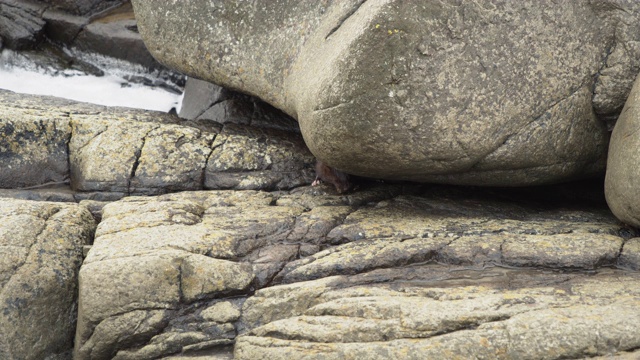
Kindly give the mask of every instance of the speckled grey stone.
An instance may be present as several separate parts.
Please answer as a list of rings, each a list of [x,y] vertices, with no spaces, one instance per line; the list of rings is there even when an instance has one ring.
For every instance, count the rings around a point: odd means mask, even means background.
[[[635,82],[633,89],[617,122],[611,136],[605,182],[605,192],[607,201],[613,213],[621,220],[636,227],[640,227],[640,178],[640,76]]]
[[[640,65],[636,43],[640,33],[633,25],[640,17],[640,4],[616,1],[569,2],[562,7],[551,1],[488,2],[430,1],[423,2],[357,1],[296,2],[280,0],[256,8],[232,1],[209,3],[133,0],[141,34],[151,52],[164,64],[196,77],[257,96],[297,118],[306,142],[314,156],[345,172],[371,177],[460,184],[513,186],[548,183],[588,176],[604,171],[608,134],[604,119],[616,115],[629,89],[629,78],[635,76]]]

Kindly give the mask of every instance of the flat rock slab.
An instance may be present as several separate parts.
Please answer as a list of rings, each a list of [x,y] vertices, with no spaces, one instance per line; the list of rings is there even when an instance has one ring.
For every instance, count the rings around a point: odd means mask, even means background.
[[[299,186],[308,185],[315,177],[314,165],[316,160],[308,150],[299,134],[273,129],[256,128],[228,123],[216,138],[211,147],[213,148],[207,162],[205,171],[204,189],[265,189],[269,190],[280,189],[288,189]]]
[[[640,5],[630,1],[572,2],[563,7],[552,1],[483,2],[437,1],[406,2],[393,0],[300,2],[284,0],[256,8],[230,0],[217,3],[133,0],[140,33],[151,52],[163,64],[192,76],[255,95],[296,118],[312,154],[329,165],[352,174],[376,178],[475,185],[514,186],[550,183],[584,177],[604,171],[608,134],[604,119],[617,116],[640,66],[638,21]]]
[[[45,184],[69,183],[74,190],[85,192],[113,192],[127,194],[157,194],[175,191],[227,188],[250,189],[286,189],[310,183],[314,179],[313,166],[315,161],[298,133],[274,129],[262,129],[230,123],[224,126],[211,121],[186,121],[166,113],[85,104],[51,97],[22,95],[0,90],[0,157],[0,188],[28,188]]]
[[[234,356],[238,359],[463,359],[477,358],[498,359],[576,359],[636,350],[640,344],[640,274],[605,270],[590,275],[558,273],[536,270],[523,271],[502,269],[478,271],[463,268],[431,266],[418,266],[399,270],[384,269],[364,275],[340,276],[260,290],[245,302],[241,320],[248,330],[236,340]]]
[[[549,189],[527,196],[507,192],[502,196],[459,188],[364,184],[360,190],[344,196],[333,195],[331,187],[300,188],[290,192],[220,191],[184,192],[153,197],[130,197],[104,206],[93,244],[80,273],[79,312],[75,354],[77,359],[151,359],[168,355],[228,356],[234,348],[236,358],[255,358],[259,352],[270,358],[317,356],[341,358],[355,349],[358,356],[398,356],[404,352],[428,355],[436,349],[459,349],[461,357],[480,350],[473,347],[486,342],[486,353],[510,358],[549,335],[553,339],[566,332],[569,350],[550,341],[548,349],[532,349],[529,358],[574,358],[635,349],[639,333],[637,311],[640,277],[637,273],[606,269],[619,266],[633,269],[640,257],[634,230],[623,227],[600,202],[572,208],[538,203],[535,198],[555,196]],[[548,331],[527,333],[521,328],[538,317]],[[611,342],[623,335],[614,331],[599,338],[596,332],[609,328],[630,330],[618,346]],[[523,333],[517,341],[508,335]],[[615,286],[602,285],[617,278]],[[437,262],[451,267],[430,265]]]
[[[119,114],[114,117],[107,114],[102,115],[97,114],[77,115],[70,121],[72,136],[69,143],[69,151],[71,167],[71,181],[74,188],[83,191],[114,191],[130,193],[152,193],[165,190],[200,190],[203,185],[203,170],[211,150],[211,144],[216,135],[215,130],[204,132],[198,129],[179,125],[178,118],[171,119],[173,123],[162,123],[153,118],[153,113],[148,114],[141,112],[130,118]],[[169,117],[160,113],[157,120]],[[135,116],[145,114],[142,118]]]
[[[83,258],[83,247],[91,241],[95,228],[94,219],[85,208],[74,204],[67,204],[1,199],[0,204],[0,358],[9,360],[28,359],[43,359],[48,356],[65,353],[72,349],[75,326],[78,272]]]

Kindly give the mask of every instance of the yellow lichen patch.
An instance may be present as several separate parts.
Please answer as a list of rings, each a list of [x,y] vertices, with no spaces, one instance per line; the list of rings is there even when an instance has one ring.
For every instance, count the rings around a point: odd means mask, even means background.
[[[480,342],[479,340],[481,346],[485,347],[489,347],[490,345],[490,344],[487,338],[485,337],[480,338]]]

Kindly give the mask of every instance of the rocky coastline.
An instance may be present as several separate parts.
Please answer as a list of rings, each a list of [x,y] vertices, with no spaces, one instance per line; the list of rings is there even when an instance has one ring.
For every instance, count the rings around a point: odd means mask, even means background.
[[[282,0],[259,11],[222,0],[216,9],[198,9],[192,2],[59,0],[35,1],[0,0],[0,37],[4,47],[49,58],[42,44],[102,54],[138,64],[185,92],[182,109],[170,113],[91,104],[0,89],[0,360],[149,359],[636,359],[640,354],[640,211],[637,207],[637,124],[640,119],[637,45],[640,33],[630,20],[640,19],[639,5],[617,1],[571,2],[572,13],[546,2],[524,1],[520,8],[490,0],[481,9],[454,1],[427,1],[430,10],[387,6],[393,2],[329,1],[297,6]],[[454,92],[417,95],[418,75],[436,68],[413,70],[408,59],[428,57],[436,64],[442,52],[475,48],[480,64],[500,64],[469,29],[480,28],[486,36],[494,34],[496,29],[538,29],[540,38],[530,35],[531,63],[514,61],[490,73],[491,91],[461,86],[451,77],[469,70],[465,62],[446,61],[439,66]],[[362,178],[355,189],[339,194],[331,184],[312,186],[316,157]],[[383,86],[384,96],[352,93],[347,84],[371,81],[388,67],[398,81]],[[508,105],[529,79],[510,88],[514,75],[530,74],[532,63],[545,67],[521,104]],[[204,21],[190,13],[214,16],[216,25],[185,28],[180,20]],[[307,79],[300,63],[312,68],[324,61],[332,70]],[[501,107],[478,110],[481,95],[499,96]],[[552,31],[536,27],[541,18],[555,26],[556,42],[539,45]],[[432,125],[414,115],[431,98]],[[420,128],[441,129],[442,139],[420,138]],[[199,49],[174,45],[181,36],[201,41]],[[388,114],[400,127],[392,130],[373,114]],[[445,105],[458,112],[444,128],[446,113],[438,113]],[[502,127],[499,147],[485,133]],[[415,39],[425,28],[435,34],[429,43]],[[383,66],[362,60],[375,49]],[[214,31],[219,42],[202,41],[205,32]],[[369,68],[348,68],[339,56]],[[331,41],[340,43],[342,53],[327,50]],[[67,60],[79,69],[91,70],[79,60]],[[526,53],[520,45],[512,47],[512,56]],[[262,63],[242,52],[246,45]],[[541,55],[547,51],[557,55],[552,61]],[[181,63],[181,51],[193,51]],[[385,40],[377,44],[383,26]],[[416,165],[408,176],[407,163]]]

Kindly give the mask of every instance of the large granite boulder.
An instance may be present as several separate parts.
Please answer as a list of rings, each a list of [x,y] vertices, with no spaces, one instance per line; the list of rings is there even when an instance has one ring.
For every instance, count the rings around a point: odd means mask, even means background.
[[[409,2],[385,0],[372,1],[272,2],[259,7],[228,0],[215,3],[132,0],[141,35],[153,55],[164,64],[192,76],[255,95],[297,118],[310,152],[328,164],[351,174],[379,178],[480,185],[522,185],[546,183],[586,176],[604,171],[608,134],[604,120],[618,112],[629,89],[629,78],[636,75],[640,62],[638,51],[640,6],[637,2],[611,1],[571,1],[561,6],[554,1],[488,1],[484,2],[434,1]]]
[[[86,208],[73,204],[49,203],[7,199],[1,199],[0,204],[0,358],[8,360],[38,359],[55,359],[56,355],[63,356],[72,350],[77,307],[78,273],[83,257],[83,246],[88,244],[92,239],[95,228],[94,220]]]
[[[640,227],[640,77],[638,77],[612,133],[605,182],[605,192],[608,203],[613,213],[621,220],[636,227]]]

